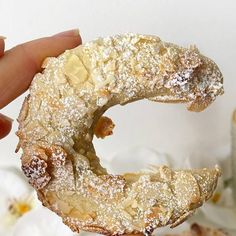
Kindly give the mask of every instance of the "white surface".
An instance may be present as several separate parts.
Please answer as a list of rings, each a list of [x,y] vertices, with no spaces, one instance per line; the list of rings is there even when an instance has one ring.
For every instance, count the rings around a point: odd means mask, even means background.
[[[134,32],[159,35],[163,40],[170,41],[185,46],[196,43],[201,52],[215,60],[223,72],[225,80],[225,95],[217,99],[215,103],[207,110],[199,114],[187,112],[183,105],[158,104],[144,101],[122,107],[118,106],[112,109],[107,113],[116,123],[115,133],[113,137],[95,142],[98,154],[108,159],[116,152],[131,146],[146,146],[172,154],[181,160],[197,150],[199,152],[225,145],[229,142],[230,134],[230,120],[231,114],[236,105],[236,87],[235,70],[236,52],[235,48],[236,40],[236,0],[219,0],[126,0],[50,0],[32,1],[0,0],[0,35],[7,36],[6,45],[9,48],[19,43],[36,38],[53,34],[67,29],[79,27],[85,42],[98,37],[127,32]],[[17,139],[14,133],[17,129],[16,121],[12,133],[5,139],[0,141],[0,165],[8,165],[19,164],[19,155],[14,154]],[[22,102],[22,97],[0,111],[16,119]]]

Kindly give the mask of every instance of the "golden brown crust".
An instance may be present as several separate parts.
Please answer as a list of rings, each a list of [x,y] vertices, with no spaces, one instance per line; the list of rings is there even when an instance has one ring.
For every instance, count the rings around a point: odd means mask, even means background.
[[[176,226],[188,217],[191,213],[211,196],[215,188],[220,173],[217,168],[196,170],[179,170],[175,171],[167,167],[157,167],[154,171],[121,175],[110,175],[100,164],[99,159],[96,155],[92,142],[94,131],[102,138],[110,133],[114,125],[108,118],[99,119],[108,108],[117,104],[124,104],[144,98],[151,100],[165,102],[181,102],[188,103],[189,110],[200,111],[214,101],[217,96],[223,93],[222,76],[216,64],[209,59],[201,55],[196,48],[187,49],[161,41],[158,37],[132,34],[127,34],[96,40],[68,51],[56,58],[47,59],[43,73],[35,76],[30,88],[30,94],[25,101],[19,119],[19,130],[17,134],[20,140],[19,145],[23,150],[22,161],[22,168],[30,182],[37,191],[40,199],[44,205],[62,217],[64,222],[74,231],[85,230],[108,235],[139,234],[151,234],[155,228],[167,225]]]

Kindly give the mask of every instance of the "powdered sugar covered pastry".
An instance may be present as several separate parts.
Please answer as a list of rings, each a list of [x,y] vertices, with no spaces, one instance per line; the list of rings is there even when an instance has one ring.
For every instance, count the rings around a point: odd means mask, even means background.
[[[109,174],[100,164],[92,143],[94,132],[97,136],[103,138],[111,133],[114,125],[109,118],[101,118],[102,114],[110,107],[119,104],[124,104],[145,98],[154,101],[166,102],[187,103],[189,111],[201,111],[214,101],[217,95],[223,94],[222,76],[217,66],[214,62],[200,54],[198,50],[194,47],[187,49],[161,41],[158,37],[133,34],[126,34],[112,37],[101,38],[67,51],[56,58],[47,58],[42,66],[46,69],[41,73],[35,75],[30,88],[30,93],[25,101],[19,117],[19,130],[17,134],[20,140],[18,147],[23,149],[22,168],[44,205],[61,216],[65,224],[75,231],[81,230],[96,232],[107,235],[118,235],[136,233],[150,234],[155,228],[167,225],[175,226],[183,221],[208,199],[210,198],[215,188],[220,174],[218,169],[182,170],[175,171],[165,166],[155,168],[151,171],[118,175]]]

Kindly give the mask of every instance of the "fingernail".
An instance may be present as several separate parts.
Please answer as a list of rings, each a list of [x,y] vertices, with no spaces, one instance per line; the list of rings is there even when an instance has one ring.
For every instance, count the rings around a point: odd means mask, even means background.
[[[2,114],[0,114],[0,120],[5,120],[12,123],[14,120],[11,118]]]
[[[1,36],[0,34],[0,39],[5,40],[7,38],[5,36]]]
[[[72,29],[74,30],[70,30],[58,33],[59,34],[52,35],[57,37],[58,35],[59,37],[62,36],[79,36],[80,34],[80,33],[79,29]]]

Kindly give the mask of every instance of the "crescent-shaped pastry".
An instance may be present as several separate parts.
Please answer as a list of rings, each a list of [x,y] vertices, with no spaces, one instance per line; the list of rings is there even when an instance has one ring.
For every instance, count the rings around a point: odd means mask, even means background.
[[[181,170],[175,171],[165,166],[159,167],[151,171],[118,175],[109,174],[100,164],[92,143],[94,131],[98,137],[104,137],[112,132],[113,124],[108,118],[100,118],[108,108],[117,104],[124,104],[145,98],[153,101],[181,103],[187,103],[189,111],[201,111],[214,101],[217,95],[223,94],[222,76],[216,64],[208,58],[201,55],[195,47],[187,49],[161,41],[158,37],[133,34],[126,34],[112,37],[101,38],[67,51],[56,58],[47,58],[42,66],[46,69],[35,76],[31,84],[29,96],[26,98],[19,117],[19,130],[17,134],[20,140],[19,145],[23,150],[22,163],[22,168],[30,183],[37,190],[39,198],[44,205],[61,216],[65,224],[75,231],[82,230],[96,232],[107,235],[118,235],[136,233],[150,234],[155,228],[167,225],[175,226],[183,221],[208,199],[210,198],[216,186],[219,173],[219,169]]]

